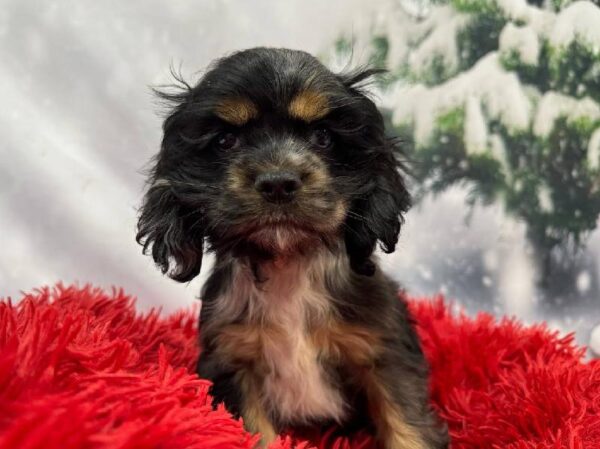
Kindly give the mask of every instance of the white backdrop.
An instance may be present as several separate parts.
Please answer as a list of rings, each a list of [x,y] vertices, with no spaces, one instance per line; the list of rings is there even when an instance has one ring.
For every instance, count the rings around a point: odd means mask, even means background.
[[[195,301],[201,278],[182,286],[162,276],[134,241],[136,217],[143,191],[142,171],[159,146],[161,118],[148,86],[169,82],[169,64],[182,65],[184,74],[193,81],[212,59],[237,49],[260,45],[294,47],[319,54],[325,54],[342,30],[351,30],[366,20],[381,1],[339,0],[311,0],[273,1],[261,0],[143,1],[139,0],[103,1],[0,1],[0,265],[0,296],[19,297],[19,291],[57,282],[90,282],[103,287],[120,286],[138,297],[141,307],[160,306],[169,311]],[[526,320],[541,317],[534,298],[532,268],[524,247],[523,226],[505,218],[500,208],[474,209],[470,222],[465,222],[464,192],[456,188],[435,199],[430,199],[409,213],[397,253],[384,257],[384,267],[416,295],[444,291],[472,309],[480,308],[519,315]],[[551,318],[558,328],[589,328],[593,314]],[[591,242],[592,254],[598,255],[599,237],[594,235]],[[355,55],[359,61],[363,49],[356,48]],[[210,265],[205,263],[202,279]]]

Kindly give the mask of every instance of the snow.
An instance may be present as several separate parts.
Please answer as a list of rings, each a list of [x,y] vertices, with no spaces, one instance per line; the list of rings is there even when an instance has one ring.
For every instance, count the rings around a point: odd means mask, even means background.
[[[549,40],[553,46],[563,47],[578,37],[600,48],[600,9],[586,1],[574,2],[558,14],[529,4],[524,0],[497,0],[498,7],[511,19],[521,25],[509,21],[499,36],[499,53],[493,52],[485,56],[470,69],[433,88],[420,84],[398,86],[385,99],[394,111],[392,121],[397,124],[414,126],[414,139],[417,147],[427,146],[433,136],[439,116],[460,108],[465,111],[464,137],[467,153],[472,154],[490,149],[502,154],[498,140],[488,135],[486,121],[497,119],[512,132],[528,130],[531,125],[537,136],[547,137],[559,117],[567,117],[570,121],[585,116],[600,118],[600,109],[594,101],[588,98],[580,100],[555,92],[546,93],[540,100],[540,93],[531,87],[521,83],[516,74],[505,70],[499,60],[499,56],[515,53],[524,64],[534,65],[538,63],[542,40]],[[459,31],[469,23],[470,17],[456,12],[450,5],[431,5],[426,16],[421,15],[416,19],[402,3],[389,0],[376,14],[376,24],[369,27],[363,23],[355,33],[363,40],[373,35],[373,29],[382,30],[380,34],[387,35],[389,44],[388,66],[394,68],[406,64],[417,79],[429,70],[433,61],[438,57],[449,74],[457,69],[459,60],[456,38]],[[600,165],[593,150],[591,154],[593,167]]]
[[[467,26],[471,17],[454,16],[448,10],[448,5],[426,1],[430,9],[428,15],[415,18],[401,3],[414,0],[390,0],[390,4],[396,4],[396,16],[382,10],[380,16],[387,27],[390,46],[387,62],[392,69],[409,69],[411,76],[397,83],[383,93],[382,101],[393,110],[392,123],[413,126],[413,139],[417,149],[431,144],[433,138],[448,139],[435,133],[440,116],[455,111],[464,111],[463,137],[467,154],[486,152],[501,163],[506,180],[517,190],[522,189],[523,182],[514,178],[507,157],[506,142],[491,125],[491,121],[500,121],[514,138],[518,132],[533,132],[536,137],[547,138],[561,116],[572,122],[582,118],[600,120],[599,104],[588,98],[587,81],[600,74],[600,62],[589,67],[587,79],[575,80],[576,98],[559,92],[561,86],[553,86],[556,92],[541,92],[536,85],[528,85],[501,65],[506,56],[515,55],[523,64],[534,66],[539,64],[543,46],[549,44],[551,58],[565,59],[564,48],[576,39],[594,50],[600,49],[600,9],[587,2],[576,2],[557,13],[547,1],[541,8],[522,0],[493,0],[508,19],[500,34],[498,53],[488,53],[471,68],[436,86],[427,86],[422,80],[435,57],[439,57],[449,75],[457,68],[456,37],[462,26]],[[517,233],[522,241],[508,238],[504,245],[497,228],[492,232],[487,228],[480,243],[470,247],[474,254],[480,253],[481,272],[469,283],[469,290],[457,294],[456,279],[464,279],[473,265],[465,268],[465,272],[443,279],[449,266],[456,266],[468,256],[461,254],[458,258],[451,253],[463,244],[459,236],[448,246],[426,242],[432,233],[423,233],[422,226],[416,225],[416,235],[423,239],[419,248],[426,247],[433,253],[443,255],[444,264],[436,265],[430,260],[423,271],[422,257],[414,256],[409,266],[419,267],[413,275],[415,284],[447,289],[449,294],[463,301],[478,288],[475,310],[485,303],[486,293],[494,300],[497,313],[515,313],[522,319],[547,319],[565,332],[577,328],[579,340],[586,337],[592,325],[599,322],[597,310],[578,321],[571,316],[589,308],[585,305],[574,306],[569,298],[557,298],[557,304],[564,300],[564,305],[546,313],[536,301],[544,299],[546,293],[538,290],[535,279],[539,274],[534,255],[526,240],[524,228]],[[569,293],[597,303],[597,268],[586,264]],[[586,168],[600,171],[600,127],[592,135],[588,143]],[[549,185],[541,185],[536,194],[542,211],[552,212],[555,207]],[[597,259],[600,248],[600,233],[596,231],[590,240],[599,242],[594,249],[590,243],[588,249]],[[597,332],[596,352],[600,355],[600,323]],[[448,214],[435,209],[435,214],[447,220]],[[510,218],[503,215],[498,223],[511,222]],[[410,85],[408,79],[416,79],[422,83]],[[447,23],[440,23],[438,19],[446,15]],[[451,231],[439,235],[442,242]],[[556,235],[556,228],[551,228],[548,235]],[[429,211],[424,205],[419,213]],[[573,216],[581,215],[581,211],[574,211]]]
[[[553,91],[549,91],[544,94],[538,106],[533,126],[533,130],[536,135],[540,137],[547,137],[553,129],[555,121],[561,117],[566,117],[570,122],[584,117],[594,120],[600,119],[600,106],[595,101],[588,97],[582,99],[578,99]]]
[[[524,0],[497,0],[498,5],[508,18],[527,25],[523,28],[529,28],[541,38],[548,39],[551,45],[556,48],[564,48],[577,39],[587,43],[597,52],[600,48],[600,9],[589,1],[577,1],[572,3],[557,14],[545,9],[541,9],[529,4]],[[531,44],[530,40],[527,45]],[[530,35],[527,39],[531,39]]]
[[[423,7],[423,2],[417,1],[412,4],[410,2],[393,0],[384,0],[353,22],[351,29],[346,29],[343,35],[353,43],[352,54],[344,57],[346,64],[349,56],[353,59],[352,63],[366,62],[368,54],[372,49],[371,45],[373,37],[386,36],[388,43],[386,66],[391,71],[407,65],[417,77],[427,72],[437,58],[451,74],[458,69],[459,58],[456,37],[458,33],[470,20],[470,16],[458,12],[450,6],[446,5],[430,7]],[[328,65],[335,69],[345,68],[335,56],[330,53]]]
[[[499,273],[498,280],[498,298],[502,305],[504,313],[516,315],[525,320],[532,318],[535,308],[535,264],[525,248],[525,242],[519,240],[525,233],[523,224],[510,220],[504,220],[500,235],[500,241],[498,247],[501,254],[502,268]]]
[[[415,118],[416,108],[420,101],[423,101],[428,94],[429,90],[426,86],[419,84],[410,85],[398,83],[393,88],[388,91],[382,102],[383,106],[393,109],[392,120],[394,124],[399,125],[409,124],[415,127]],[[430,125],[433,127],[433,123]]]
[[[506,16],[516,22],[520,22],[528,25],[534,28],[538,34],[546,34],[550,32],[555,20],[555,14],[550,11],[538,8],[532,5],[528,4],[526,0],[496,0],[496,3]]]
[[[422,278],[422,279],[427,280],[431,280],[433,276],[431,269],[426,266],[422,264],[418,264],[416,267],[418,272]]]
[[[410,123],[414,125],[415,143],[419,146],[424,146],[430,141],[436,124],[435,119],[442,115],[458,108],[466,108],[469,98],[475,98],[479,100],[483,109],[490,119],[498,119],[511,130],[524,130],[528,128],[531,118],[532,106],[525,90],[514,73],[507,72],[500,64],[497,52],[492,52],[481,59],[472,68],[437,86],[430,88],[421,85],[401,86],[393,95],[394,113],[392,119],[395,124]],[[467,123],[465,129],[481,129],[477,123]],[[479,121],[479,114],[475,113],[468,118],[475,121]]]
[[[542,184],[538,189],[537,195],[540,208],[543,212],[552,212],[554,208],[551,192],[546,184]]]
[[[440,58],[448,73],[453,73],[458,69],[459,59],[456,38],[458,31],[464,27],[468,21],[468,16],[457,13],[455,9],[450,6],[442,6],[435,9],[430,16],[427,24],[422,24],[420,28],[429,30],[425,38],[415,50],[409,55],[409,64],[410,68],[416,75],[426,73],[436,58]]]
[[[480,100],[474,96],[470,96],[467,101],[465,116],[465,131],[464,136],[466,152],[471,155],[481,153],[485,151],[487,146],[487,127],[481,106]]]
[[[578,274],[576,281],[576,287],[579,292],[583,294],[587,293],[589,290],[591,286],[591,277],[589,272],[587,271],[583,271]]]
[[[458,51],[456,41],[456,33],[468,23],[469,17],[446,5],[424,8],[423,2],[418,1],[411,3],[404,1],[387,0],[379,3],[377,7],[371,14],[366,14],[354,21],[351,30],[347,30],[346,34],[354,43],[353,47],[357,52],[357,59],[363,58],[363,49],[369,49],[373,36],[386,36],[388,41],[388,55],[386,63],[387,68],[393,70],[407,64],[417,75],[426,72],[435,58],[440,58],[445,67],[452,71],[458,68]]]
[[[600,127],[593,132],[588,145],[587,157],[587,161],[588,167],[592,170],[596,170],[600,169]]]
[[[404,15],[398,13],[387,18],[380,29],[384,30],[388,40],[388,45],[387,68],[391,70],[399,68],[404,62],[407,57],[409,50],[410,36],[408,36],[408,30],[414,28],[414,24]]]
[[[551,44],[556,47],[566,47],[575,40],[583,41],[592,46],[597,53],[600,47],[600,9],[592,3],[588,1],[578,1],[571,4],[559,13],[554,26],[552,32],[549,36]]]
[[[527,20],[530,7],[525,0],[497,0],[496,2],[502,11],[510,18],[514,20],[520,20],[522,21]]]
[[[487,271],[493,271],[497,270],[499,265],[499,261],[498,252],[495,250],[487,249],[483,254],[483,265]]]
[[[510,22],[503,28],[499,38],[500,53],[509,55],[513,52],[517,54],[521,62],[528,65],[537,65],[540,49],[540,43],[536,31],[530,26],[519,27]]]

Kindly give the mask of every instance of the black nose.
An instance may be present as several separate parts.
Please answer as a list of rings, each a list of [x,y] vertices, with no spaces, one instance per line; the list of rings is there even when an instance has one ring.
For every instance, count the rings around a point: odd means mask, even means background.
[[[302,184],[298,175],[290,172],[269,172],[261,174],[256,178],[255,187],[267,201],[272,202],[282,203],[291,201],[295,196]]]

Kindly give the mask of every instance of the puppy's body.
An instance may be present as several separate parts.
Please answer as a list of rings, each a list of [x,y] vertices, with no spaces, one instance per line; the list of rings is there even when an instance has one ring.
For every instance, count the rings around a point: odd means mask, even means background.
[[[203,348],[213,348],[218,356],[218,364],[223,365],[224,359],[238,373],[245,370],[260,377],[259,393],[261,404],[269,415],[278,417],[281,422],[298,423],[327,419],[342,421],[346,413],[342,396],[336,387],[325,364],[319,359],[321,350],[315,340],[315,333],[333,319],[334,308],[325,284],[327,273],[340,272],[337,265],[344,263],[329,252],[318,251],[317,253],[282,261],[265,262],[261,269],[266,279],[258,284],[249,266],[241,260],[233,259],[223,262],[228,265],[229,279],[219,279],[221,293],[214,297],[207,293],[203,296]],[[200,373],[212,378],[215,373],[210,371],[210,361],[203,357],[199,366]]]
[[[225,401],[231,411],[244,417],[252,428],[271,436],[286,428],[334,422],[349,429],[372,428],[385,440],[397,439],[397,444],[389,443],[388,448],[413,448],[443,447],[443,438],[427,405],[426,368],[417,338],[411,328],[405,306],[397,297],[397,287],[379,271],[372,277],[361,276],[351,272],[346,254],[340,249],[321,249],[287,260],[266,262],[263,268],[266,279],[258,284],[247,261],[223,258],[204,288],[202,318],[202,344],[204,351],[198,365],[199,374],[215,381],[213,393],[217,402]],[[374,417],[390,422],[378,430]],[[369,403],[368,394],[378,398]]]
[[[334,75],[307,53],[278,49],[251,49],[218,61],[195,88],[187,85],[181,94],[162,94],[177,105],[164,124],[165,134],[140,219],[138,239],[149,249],[158,265],[175,279],[184,282],[198,274],[205,243],[216,255],[215,267],[202,291],[200,375],[213,381],[215,404],[223,401],[231,412],[243,418],[247,429],[262,433],[265,444],[286,428],[336,424],[345,429],[370,428],[385,449],[446,448],[447,436],[428,406],[427,367],[404,303],[397,296],[397,286],[378,270],[371,256],[377,242],[388,252],[394,251],[403,212],[408,208],[409,198],[397,168],[392,145],[384,136],[382,116],[356,84],[371,74]]]

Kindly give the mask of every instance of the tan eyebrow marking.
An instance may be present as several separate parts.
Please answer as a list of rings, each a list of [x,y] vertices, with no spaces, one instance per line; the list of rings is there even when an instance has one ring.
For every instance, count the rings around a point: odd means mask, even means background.
[[[323,118],[329,111],[329,103],[325,95],[314,90],[304,90],[299,93],[293,98],[288,107],[289,114],[293,117],[307,122],[311,122]]]
[[[245,124],[250,120],[258,117],[258,110],[255,104],[247,98],[239,97],[235,97],[233,98],[226,98],[217,105],[215,109],[215,114],[223,120],[233,125],[240,126]]]

